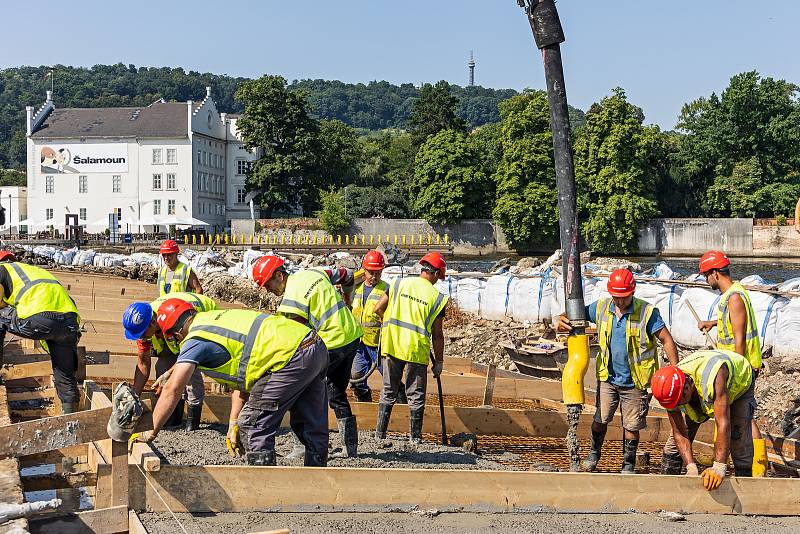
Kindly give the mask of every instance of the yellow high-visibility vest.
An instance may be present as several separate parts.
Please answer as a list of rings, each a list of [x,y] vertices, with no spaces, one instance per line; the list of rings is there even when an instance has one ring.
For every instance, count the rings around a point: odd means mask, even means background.
[[[24,319],[41,312],[70,313],[78,313],[76,305],[65,289],[52,274],[42,268],[18,262],[0,264],[9,274],[12,285],[12,291],[10,295],[5,295],[3,299],[6,304],[14,307],[19,318]]]
[[[739,294],[745,305],[747,318],[745,332],[745,356],[755,370],[762,366],[762,354],[758,329],[752,304],[745,288],[738,282],[734,282],[732,286],[722,295],[718,307],[717,338],[717,348],[726,350],[735,351],[735,339],[729,309],[729,299],[734,294]]]
[[[198,366],[201,371],[216,381],[242,391],[249,391],[255,382],[266,374],[279,371],[287,365],[301,343],[311,331],[307,326],[286,317],[239,309],[229,309],[197,313],[182,344],[191,339],[202,339],[215,342],[224,347],[230,356],[229,360],[220,366],[213,368]]]
[[[381,331],[381,355],[390,355],[400,360],[427,365],[430,360],[432,324],[447,304],[448,297],[442,294],[427,280],[417,277],[398,279],[391,284],[389,291],[389,301]]]
[[[703,350],[697,351],[679,362],[678,367],[687,375],[691,377],[700,397],[701,409],[698,410],[690,404],[680,405],[680,409],[691,419],[696,422],[701,423],[714,416],[714,402],[716,395],[714,384],[719,369],[724,365],[728,368],[727,386],[729,403],[732,403],[742,396],[751,386],[753,377],[753,370],[748,360],[734,351],[718,350]]]
[[[164,295],[151,302],[151,307],[154,313],[156,313],[161,304],[168,299],[176,298],[192,304],[197,312],[206,312],[216,310],[217,306],[214,300],[207,296],[188,292],[177,292]],[[179,346],[176,342],[167,340],[161,335],[153,335],[150,340],[154,354],[161,354],[166,347],[174,354],[178,354],[179,350]]]
[[[189,287],[189,280],[192,270],[190,266],[179,261],[178,264],[172,274],[172,278],[170,282],[169,292],[167,289],[167,280],[169,271],[169,267],[165,265],[159,270],[157,285],[160,296],[174,293],[192,291]]]
[[[626,333],[628,352],[628,361],[634,384],[638,390],[646,390],[649,386],[653,375],[658,368],[656,341],[647,331],[647,325],[651,318],[655,308],[641,299],[633,298],[633,310],[628,316],[626,324]],[[599,381],[607,381],[609,376],[608,366],[611,358],[611,340],[613,325],[614,313],[611,309],[612,299],[602,299],[597,302],[597,309],[596,316],[597,320],[600,352],[596,360],[597,377]]]
[[[372,347],[377,347],[380,333],[382,318],[374,313],[374,309],[380,299],[388,290],[388,284],[381,279],[372,289],[368,297],[364,298],[364,284],[359,285],[354,294],[352,312],[354,317],[360,324],[363,330],[362,341],[365,345]]]
[[[296,315],[308,321],[309,326],[317,332],[329,350],[340,348],[358,339],[363,333],[361,327],[326,274],[314,269],[305,269],[288,277],[283,297],[277,311],[278,313]]]

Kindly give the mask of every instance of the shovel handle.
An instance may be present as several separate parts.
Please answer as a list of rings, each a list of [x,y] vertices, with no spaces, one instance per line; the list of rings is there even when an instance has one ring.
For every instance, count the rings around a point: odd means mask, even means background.
[[[686,303],[690,311],[697,322],[699,323],[702,321],[690,301],[687,298]],[[706,337],[712,348],[716,348],[716,344],[711,337],[707,330],[703,330]]]

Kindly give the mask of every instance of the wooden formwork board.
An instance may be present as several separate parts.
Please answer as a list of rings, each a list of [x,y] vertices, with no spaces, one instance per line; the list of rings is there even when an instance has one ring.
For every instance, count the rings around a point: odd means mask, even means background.
[[[19,461],[15,458],[0,459],[0,502],[10,504],[22,504],[24,500],[23,487],[21,483],[19,472]],[[5,426],[10,425],[11,421],[8,409],[5,386],[0,386],[0,425]],[[0,525],[0,533],[20,531],[16,529],[22,529],[26,531],[28,527],[28,521],[23,518],[11,521]]]
[[[455,511],[499,512],[555,510],[581,512],[626,512],[632,509],[642,512],[670,510],[692,513],[779,515],[796,515],[800,509],[800,479],[778,479],[728,478],[718,490],[710,492],[703,489],[699,477],[573,473],[453,470],[223,466],[163,466],[159,472],[146,475],[172,510],[177,512],[322,511],[382,511],[420,509]],[[133,470],[130,481],[131,507],[138,511],[167,511],[164,504],[138,470]]]

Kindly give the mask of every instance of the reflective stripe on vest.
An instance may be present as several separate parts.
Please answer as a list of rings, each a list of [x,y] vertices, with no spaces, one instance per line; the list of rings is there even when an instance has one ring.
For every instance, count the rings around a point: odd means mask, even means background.
[[[365,284],[362,283],[354,292],[352,313],[357,322],[359,322],[363,330],[362,341],[366,346],[376,347],[378,344],[378,338],[380,334],[380,328],[382,324],[382,318],[374,313],[374,308],[383,296],[387,293],[389,286],[385,281],[380,280],[372,289],[368,296],[364,299],[364,288]]]
[[[678,363],[678,367],[692,379],[699,395],[701,404],[700,412],[691,403],[679,406],[694,422],[702,422],[714,416],[714,402],[716,395],[714,384],[719,370],[724,364],[728,370],[728,379],[726,383],[728,391],[728,399],[731,404],[741,397],[751,387],[753,375],[752,367],[744,357],[733,351],[716,349],[697,351]]]
[[[206,312],[216,310],[217,306],[213,299],[209,297],[189,292],[179,292],[171,293],[156,298],[150,305],[154,313],[156,313],[161,304],[166,300],[174,298],[182,300],[191,304],[197,312]],[[159,354],[163,351],[165,347],[175,354],[179,353],[179,344],[173,341],[169,341],[162,337],[154,335],[150,340],[155,354]]]
[[[298,316],[306,320],[311,327],[317,331],[329,350],[340,348],[360,338],[363,332],[360,326],[334,286],[330,282],[326,273],[313,269],[306,269],[289,276],[281,303],[278,308],[278,313]]]
[[[169,294],[179,292],[186,292],[188,289],[188,283],[192,270],[190,266],[179,261],[173,273],[169,291],[166,290],[167,276],[169,269],[165,264],[159,271],[157,286],[159,290],[159,295]]]
[[[12,291],[10,295],[4,296],[3,300],[15,309],[19,318],[24,319],[34,314],[44,312],[67,313],[78,313],[77,307],[65,289],[52,274],[42,268],[17,262],[0,264],[8,273],[11,281]]]
[[[632,302],[633,309],[628,316],[626,323],[626,345],[628,349],[628,362],[634,384],[639,390],[646,390],[658,366],[656,344],[655,338],[647,333],[647,326],[656,308],[641,299],[634,298]],[[611,351],[610,346],[615,314],[611,309],[612,299],[602,299],[597,302],[596,314],[598,329],[600,353],[596,359],[597,380],[604,381],[608,380],[609,375],[608,368],[611,357]]]
[[[734,351],[736,350],[732,323],[729,311],[729,299],[734,294],[739,294],[744,303],[747,319],[745,329],[745,356],[755,370],[762,366],[762,356],[760,340],[754,312],[748,293],[739,282],[734,282],[730,288],[721,296],[718,307],[718,314],[717,331],[718,335],[717,348]]]

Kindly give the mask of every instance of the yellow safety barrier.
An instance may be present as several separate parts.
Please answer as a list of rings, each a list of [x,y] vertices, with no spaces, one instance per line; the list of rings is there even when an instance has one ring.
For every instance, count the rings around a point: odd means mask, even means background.
[[[440,234],[436,234],[436,243],[437,245],[441,244],[441,236]]]
[[[282,233],[280,239],[280,244],[283,245],[285,244],[285,237]]]
[[[253,233],[249,234],[249,244],[253,245],[253,234],[251,234]]]
[[[374,244],[374,235],[370,234],[369,244],[372,245]]]
[[[385,243],[390,243],[390,237],[391,236],[387,235],[385,237]]]
[[[188,245],[188,235],[184,235],[184,245]]]
[[[227,233],[225,234],[224,235],[224,244],[227,245],[230,243],[229,236]]]
[[[200,239],[200,243],[201,245],[205,244],[205,234],[201,234]]]
[[[444,236],[444,244],[448,244],[449,242],[449,235],[446,233]]]
[[[195,245],[197,244],[197,238],[196,234],[193,234],[192,237],[192,244]]]
[[[340,245],[342,244],[342,239],[341,235],[337,235],[337,244]]]
[[[402,245],[406,245],[407,243],[407,235],[403,234],[405,235],[402,235]]]
[[[382,241],[382,237],[383,236],[379,235],[377,237],[377,243],[380,245]]]
[[[346,234],[345,237],[345,244],[348,245],[350,244],[350,238],[349,234]]]
[[[394,244],[395,246],[398,245],[398,235],[395,234],[394,237]]]
[[[423,236],[420,232],[420,234],[418,234],[418,244],[421,245],[423,244]]]
[[[413,233],[410,237],[410,245],[413,246],[414,244],[414,237]]]

